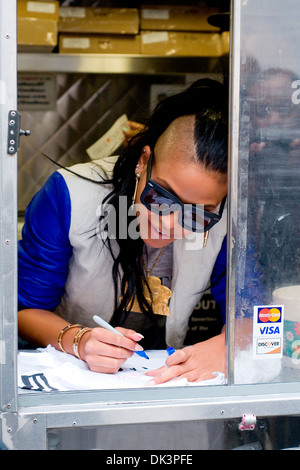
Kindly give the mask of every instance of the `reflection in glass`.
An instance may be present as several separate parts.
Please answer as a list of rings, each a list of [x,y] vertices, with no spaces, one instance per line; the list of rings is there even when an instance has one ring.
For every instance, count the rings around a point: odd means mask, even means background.
[[[295,291],[290,297],[274,295],[274,291],[282,287],[300,284],[300,115],[298,92],[300,70],[296,46],[298,33],[297,20],[291,13],[298,6],[296,1],[289,2],[290,8],[278,0],[265,2],[250,0],[243,3],[241,10],[241,67],[238,182],[239,186],[237,226],[236,307],[237,322],[236,331],[235,383],[247,383],[298,380],[299,359],[292,362],[290,358],[278,359],[272,348],[279,329],[282,337],[280,347],[287,351],[286,343],[296,339],[300,322],[300,315],[293,318],[292,331],[287,335],[287,322],[281,332],[280,320],[273,318],[258,325],[257,334],[261,335],[258,340],[252,326],[252,320],[260,322],[257,307],[283,305],[287,311],[287,300],[298,303]],[[237,327],[243,317],[243,326]],[[299,346],[295,342],[294,351]]]

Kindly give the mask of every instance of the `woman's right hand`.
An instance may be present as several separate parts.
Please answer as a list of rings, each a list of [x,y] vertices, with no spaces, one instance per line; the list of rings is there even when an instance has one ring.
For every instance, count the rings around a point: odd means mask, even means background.
[[[137,342],[141,340],[143,336],[133,330],[117,327],[116,329],[120,331],[124,336],[118,335],[105,329],[100,327],[96,327],[84,334],[80,340],[78,349],[80,357],[86,362],[91,371],[113,374],[117,372],[125,361],[136,351],[142,351],[143,349]]]

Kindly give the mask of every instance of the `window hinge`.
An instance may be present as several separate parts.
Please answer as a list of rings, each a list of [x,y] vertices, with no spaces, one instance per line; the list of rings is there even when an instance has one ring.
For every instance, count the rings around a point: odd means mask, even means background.
[[[30,131],[25,129],[25,131],[20,129],[21,115],[15,110],[10,110],[8,117],[8,134],[7,151],[9,155],[13,155],[17,152],[19,148],[20,136],[24,135],[26,136],[30,135]]]

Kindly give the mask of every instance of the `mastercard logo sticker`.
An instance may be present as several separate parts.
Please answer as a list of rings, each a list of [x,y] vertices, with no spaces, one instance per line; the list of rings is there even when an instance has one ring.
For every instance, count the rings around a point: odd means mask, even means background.
[[[264,323],[271,322],[273,323],[280,322],[282,316],[281,307],[272,307],[270,308],[264,307],[258,309],[258,321]]]

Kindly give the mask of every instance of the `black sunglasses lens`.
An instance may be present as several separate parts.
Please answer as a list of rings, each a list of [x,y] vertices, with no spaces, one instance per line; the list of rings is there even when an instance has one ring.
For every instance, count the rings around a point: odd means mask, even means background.
[[[185,204],[183,217],[182,222],[183,227],[189,230],[200,232],[207,231],[210,226],[213,220],[208,216],[204,210],[200,210],[194,206],[186,205]]]
[[[156,212],[170,212],[170,208],[174,205],[174,201],[173,201],[164,195],[160,193],[157,189],[153,188],[150,188],[144,196],[144,201],[146,205],[147,206]]]
[[[220,217],[215,214],[209,213],[202,208],[203,206],[192,204],[181,204],[170,197],[158,188],[154,187],[151,182],[148,187],[146,187],[141,196],[141,202],[150,210],[161,215],[167,215],[174,212],[179,212],[179,222],[182,227],[190,231],[197,232],[205,232],[218,222]]]

